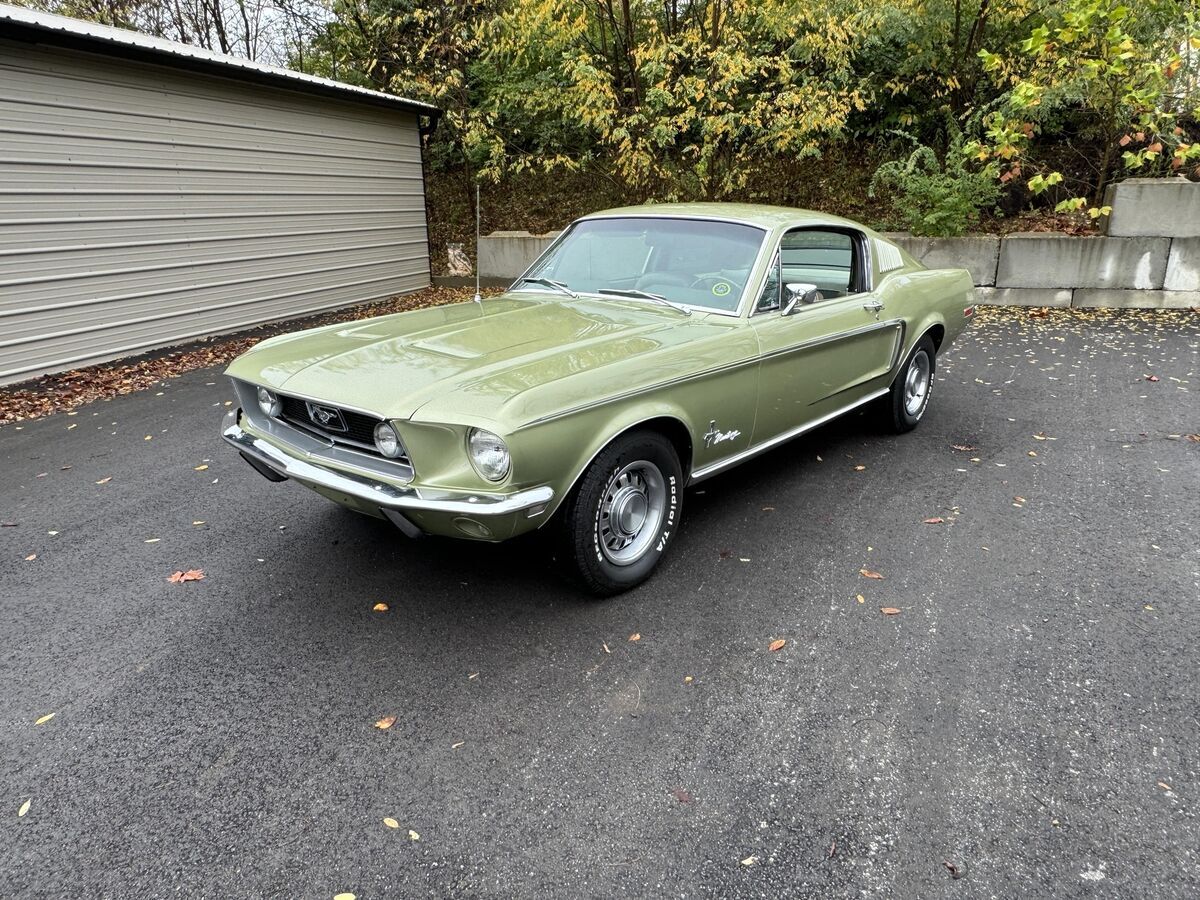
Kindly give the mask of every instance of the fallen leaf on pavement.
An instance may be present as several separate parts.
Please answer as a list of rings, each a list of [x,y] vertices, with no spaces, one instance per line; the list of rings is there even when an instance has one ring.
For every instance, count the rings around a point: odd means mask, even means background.
[[[34,725],[41,725],[51,720],[57,714],[53,712],[42,716],[35,721]]]
[[[112,480],[112,476],[108,476],[95,482],[97,485],[103,485],[108,483]]]
[[[684,677],[684,683],[689,684],[693,683],[694,679],[692,675],[688,675]]]
[[[860,569],[860,574],[868,579],[883,580],[884,576],[878,572],[865,569]]]
[[[152,538],[150,539],[146,539],[143,543],[149,544],[156,543],[160,542],[161,538]]]
[[[931,517],[923,520],[923,524],[942,524],[945,520],[941,517]]]
[[[976,452],[979,448],[971,445],[961,444],[952,444],[951,446],[953,450],[964,452]]]
[[[1162,788],[1169,791],[1171,790],[1170,786],[1162,781],[1158,781],[1157,784]]]
[[[897,615],[901,613],[901,611],[899,608],[891,607],[881,607],[880,612],[885,615]]]
[[[1030,457],[1037,457],[1038,455],[1035,451],[1029,450],[1031,451],[1027,451],[1027,455]]]
[[[386,612],[389,608],[387,604],[382,602],[378,602],[372,607],[373,611],[378,612]]]
[[[782,649],[786,644],[786,639],[776,639],[771,642],[769,646],[769,651],[776,652]]]
[[[342,892],[334,896],[333,900],[356,900],[356,895],[352,893],[348,892]]]
[[[864,466],[866,465],[855,465],[854,467],[854,471],[864,471],[866,467]]]
[[[1185,439],[1190,442],[1200,443],[1200,433],[1196,433],[1192,434],[1186,434]],[[3,523],[9,525],[15,525],[15,523]]]
[[[381,730],[386,730],[392,727],[396,721],[396,716],[393,715],[382,718],[374,723],[374,727]]]
[[[681,788],[675,788],[672,792],[676,798],[680,803],[686,804],[691,802],[691,795],[685,790]]]
[[[1146,381],[1153,382],[1157,382],[1160,380],[1158,376],[1151,374],[1144,376]]]
[[[28,555],[23,559],[26,561],[32,561],[36,559],[38,554],[33,553]]]
[[[629,642],[637,642],[641,640],[641,636],[640,633],[632,633],[628,639]]]
[[[394,829],[399,829],[399,822],[395,818],[389,817],[385,817],[382,822],[388,827]]]
[[[861,603],[865,603],[865,599],[864,595],[860,594],[857,594],[856,597],[857,602],[861,604]]]
[[[414,830],[410,829],[408,833],[409,839],[412,841],[419,841],[420,837],[419,833]]]
[[[18,817],[24,817],[28,812],[30,808],[31,804],[31,799],[27,799],[19,808],[18,813],[17,812]]]
[[[174,572],[167,580],[172,583],[179,583],[202,580],[206,577],[203,570],[197,569]]]
[[[206,471],[209,467],[207,464],[204,464],[194,467],[194,471]]]
[[[753,855],[748,857],[741,860],[741,865],[749,867],[754,865],[759,860],[759,856]]]
[[[0,522],[0,527],[18,527],[18,523],[14,522],[10,522],[4,521],[6,522]],[[1189,435],[1189,440],[1193,437]]]
[[[453,744],[450,749],[455,750],[465,745],[465,741],[460,741]]]
[[[602,642],[602,646],[605,653],[607,654],[611,654],[611,650],[607,644],[606,642]]]

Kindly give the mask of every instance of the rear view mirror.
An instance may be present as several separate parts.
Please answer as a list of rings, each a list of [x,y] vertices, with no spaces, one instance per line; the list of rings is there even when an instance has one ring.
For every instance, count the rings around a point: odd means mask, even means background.
[[[808,305],[824,299],[816,285],[805,283],[787,283],[785,287],[782,315],[786,316],[794,314],[801,306]]]

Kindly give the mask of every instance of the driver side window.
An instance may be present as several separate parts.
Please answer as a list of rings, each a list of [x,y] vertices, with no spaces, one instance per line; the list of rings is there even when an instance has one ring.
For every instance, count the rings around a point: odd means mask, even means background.
[[[797,229],[784,235],[780,243],[781,275],[783,283],[805,283],[814,285],[824,299],[834,299],[858,292],[858,256],[854,238],[846,232],[817,229]]]
[[[856,231],[827,228],[797,228],[783,235],[754,309],[758,313],[780,310],[786,305],[787,284],[807,284],[816,287],[816,302],[844,297],[870,290],[869,278],[864,275],[867,259],[863,236]]]

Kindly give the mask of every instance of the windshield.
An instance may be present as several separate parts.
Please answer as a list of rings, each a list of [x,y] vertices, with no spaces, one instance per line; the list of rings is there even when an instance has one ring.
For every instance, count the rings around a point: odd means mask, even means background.
[[[656,295],[671,302],[724,311],[736,310],[766,232],[753,226],[724,222],[675,218],[627,217],[577,222],[563,239],[527,273],[526,278],[556,283],[558,288],[548,284],[519,284],[522,288],[561,292],[564,287],[575,293],[617,295],[638,299],[638,293]]]

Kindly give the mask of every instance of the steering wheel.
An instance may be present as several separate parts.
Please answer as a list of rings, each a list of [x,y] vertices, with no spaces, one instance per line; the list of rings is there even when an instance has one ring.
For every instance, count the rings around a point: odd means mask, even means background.
[[[727,278],[717,275],[703,275],[694,279],[687,287],[694,289],[707,287],[708,292],[719,298],[725,298],[738,291],[737,287]]]

